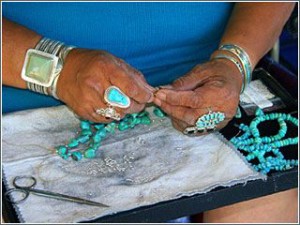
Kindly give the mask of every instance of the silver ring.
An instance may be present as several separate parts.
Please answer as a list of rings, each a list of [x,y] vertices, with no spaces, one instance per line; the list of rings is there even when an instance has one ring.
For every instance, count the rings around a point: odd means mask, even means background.
[[[195,126],[191,127],[187,127],[183,132],[184,134],[189,135],[199,133],[205,132],[203,131],[210,132],[215,131],[217,125],[225,119],[225,114],[222,112],[213,112],[209,107],[208,109],[208,113],[203,115],[198,118],[195,124]]]
[[[109,108],[102,108],[96,109],[96,114],[98,114],[106,118],[107,119],[113,119],[119,121],[120,119],[120,114],[116,112],[116,110],[111,106],[107,107]]]

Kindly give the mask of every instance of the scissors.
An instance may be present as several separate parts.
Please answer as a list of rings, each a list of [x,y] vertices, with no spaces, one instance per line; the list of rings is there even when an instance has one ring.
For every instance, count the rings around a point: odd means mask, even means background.
[[[104,207],[108,207],[110,206],[104,204],[84,199],[76,197],[48,191],[36,189],[32,188],[37,184],[36,179],[32,176],[16,176],[13,181],[13,184],[15,188],[9,189],[5,194],[5,198],[10,202],[14,204],[17,204],[23,202],[28,197],[30,193],[40,196],[57,199],[58,200],[63,200],[77,203],[90,205],[93,206]],[[23,194],[23,196],[18,198],[17,200],[10,200],[12,199],[7,196],[12,193],[16,193]]]

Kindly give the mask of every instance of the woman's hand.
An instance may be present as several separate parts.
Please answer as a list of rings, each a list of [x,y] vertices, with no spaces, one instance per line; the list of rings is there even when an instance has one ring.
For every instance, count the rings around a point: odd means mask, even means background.
[[[242,76],[234,64],[228,60],[224,59],[215,59],[204,64],[198,65],[185,75],[172,83],[174,84],[166,86],[158,91],[155,95],[154,102],[156,104],[171,117],[174,127],[181,131],[188,127],[194,126],[199,117],[209,112],[209,110],[216,112],[223,112],[226,117],[224,121],[217,125],[217,130],[223,127],[235,116],[238,105],[242,84]]]
[[[147,102],[151,102],[153,99],[153,88],[147,84],[142,74],[138,71],[127,64],[122,60],[104,51],[89,50],[83,49],[73,49],[66,59],[65,64],[57,83],[57,96],[64,102],[81,118],[96,122],[110,122],[111,120],[107,119],[101,115],[97,114],[96,110],[100,108],[108,108],[104,99],[104,92],[108,87],[113,85],[117,87],[130,98],[131,102],[130,107],[125,109],[115,107],[116,111],[120,114],[121,118],[126,115],[124,114],[138,112],[142,110]]]

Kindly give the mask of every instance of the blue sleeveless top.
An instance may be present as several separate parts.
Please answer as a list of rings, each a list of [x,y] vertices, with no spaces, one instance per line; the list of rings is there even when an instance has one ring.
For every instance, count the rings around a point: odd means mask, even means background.
[[[166,84],[183,75],[197,64],[208,60],[210,55],[217,47],[234,4],[223,2],[33,2],[29,3],[25,2],[3,2],[3,16],[33,30],[46,37],[64,42],[69,45],[74,45],[78,47],[105,50],[124,60],[144,74],[148,82],[154,86]],[[22,96],[38,96],[40,102],[36,107],[47,106],[48,102],[52,104],[56,102],[48,97],[22,90],[21,93],[29,92]],[[3,112],[5,112],[5,104],[11,102],[10,98],[13,94],[3,94]],[[31,104],[28,108],[33,108],[36,106]]]

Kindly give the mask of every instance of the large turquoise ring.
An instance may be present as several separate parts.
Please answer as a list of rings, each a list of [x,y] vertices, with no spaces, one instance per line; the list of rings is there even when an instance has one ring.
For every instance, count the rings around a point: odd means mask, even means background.
[[[111,86],[107,88],[104,94],[104,98],[106,102],[107,102],[109,106],[113,106],[121,108],[128,108],[130,105],[130,98],[121,91],[118,87],[114,86]]]
[[[222,112],[214,112],[209,109],[209,113],[203,115],[199,117],[195,125],[195,126],[186,128],[183,133],[188,135],[191,134],[201,133],[205,131],[210,132],[215,130],[218,124],[224,120],[225,118],[225,114]]]
[[[121,120],[120,119],[120,115],[116,110],[114,107],[124,108],[128,108],[130,105],[130,98],[123,93],[118,87],[114,86],[109,86],[105,91],[104,95],[104,99],[106,102],[108,106],[107,108],[100,108],[96,110],[96,113],[103,116],[107,119]]]

